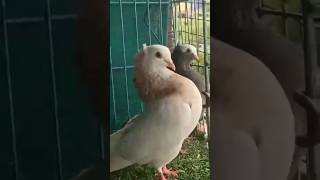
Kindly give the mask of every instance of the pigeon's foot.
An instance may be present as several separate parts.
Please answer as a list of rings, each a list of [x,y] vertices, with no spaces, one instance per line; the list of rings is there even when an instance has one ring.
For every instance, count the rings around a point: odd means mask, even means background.
[[[167,180],[162,172],[158,172],[158,175],[156,176],[156,180]]]
[[[168,170],[166,166],[165,165],[162,169],[163,174],[168,177],[178,177],[178,175],[179,171],[173,171],[169,169]]]

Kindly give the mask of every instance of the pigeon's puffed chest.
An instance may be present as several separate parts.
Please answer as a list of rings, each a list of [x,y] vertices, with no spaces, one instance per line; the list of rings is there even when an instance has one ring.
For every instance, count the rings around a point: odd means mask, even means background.
[[[180,147],[185,138],[187,138],[195,127],[198,121],[193,116],[189,105],[178,99],[174,99],[173,97],[169,97],[163,99],[156,103],[147,106],[147,108],[142,116],[134,120],[129,128],[124,132],[122,137],[118,144],[117,148],[122,157],[126,159],[134,162],[147,163],[162,160],[170,160],[174,153],[175,157],[179,153]]]

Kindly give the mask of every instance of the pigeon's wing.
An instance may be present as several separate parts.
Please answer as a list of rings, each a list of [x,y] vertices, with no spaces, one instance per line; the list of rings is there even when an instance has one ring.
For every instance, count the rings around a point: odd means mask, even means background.
[[[140,118],[140,114],[136,114],[136,115],[129,119],[122,129],[121,129],[117,131],[112,134],[111,135],[111,136],[117,134],[122,133],[127,131],[133,123],[133,122],[138,121],[139,118],[140,120],[139,116]]]
[[[205,80],[203,76],[198,72],[194,71],[192,71],[192,72],[194,79],[195,80],[193,80],[195,84],[201,92],[205,91]]]
[[[117,151],[121,157],[128,160],[132,162],[147,162],[152,160],[155,156],[159,156],[166,153],[170,148],[170,147],[174,148],[180,143],[187,137],[189,132],[185,132],[188,128],[192,122],[191,107],[186,103],[174,101],[172,103],[168,103],[160,105],[145,113],[133,120],[123,133],[117,147]],[[190,132],[193,130],[189,130]]]

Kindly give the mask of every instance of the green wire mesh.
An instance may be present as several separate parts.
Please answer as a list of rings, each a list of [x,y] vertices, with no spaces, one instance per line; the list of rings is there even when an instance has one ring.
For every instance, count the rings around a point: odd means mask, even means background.
[[[169,0],[116,0],[110,0],[110,61],[111,67],[110,76],[111,80],[110,91],[110,120],[111,132],[121,128],[131,117],[143,111],[143,106],[139,98],[133,83],[133,71],[134,69],[133,62],[135,55],[142,47],[142,43],[167,45],[168,21],[170,2]]]
[[[209,36],[210,32],[210,8],[209,1],[199,0],[192,0],[180,3],[168,0],[133,0],[129,1],[117,0],[119,1],[111,0],[110,3],[111,7],[110,38],[110,56],[111,72],[110,76],[111,80],[110,93],[110,120],[111,132],[118,130],[133,116],[143,111],[143,105],[137,93],[132,81],[134,68],[133,63],[134,56],[141,47],[143,43],[169,45],[171,41],[192,44],[197,47],[201,61],[200,63],[195,65],[196,69],[202,73],[209,85],[209,64],[210,58],[209,45],[210,40]],[[191,16],[182,18],[183,14],[181,8],[182,4],[189,4],[192,8],[185,7],[186,11],[193,12]]]

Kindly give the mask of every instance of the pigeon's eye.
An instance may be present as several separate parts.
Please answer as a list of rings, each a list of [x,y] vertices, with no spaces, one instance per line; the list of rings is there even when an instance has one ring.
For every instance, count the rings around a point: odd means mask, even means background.
[[[189,53],[191,52],[190,49],[187,49],[186,52]]]
[[[156,52],[155,56],[158,58],[161,58],[162,56],[160,52]]]

